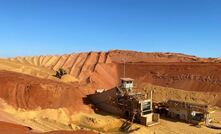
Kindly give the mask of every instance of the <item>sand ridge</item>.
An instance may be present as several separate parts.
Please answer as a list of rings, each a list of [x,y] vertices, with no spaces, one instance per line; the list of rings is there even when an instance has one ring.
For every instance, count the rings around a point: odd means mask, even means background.
[[[154,90],[154,101],[164,101],[171,98],[180,100],[204,103],[216,106],[221,106],[221,63],[219,58],[202,58],[194,56],[176,53],[150,53],[130,51],[114,50],[106,52],[91,52],[67,54],[63,55],[47,56],[20,57],[5,59],[0,59],[0,97],[10,106],[5,112],[13,115],[12,119],[8,118],[6,114],[0,113],[2,116],[2,121],[8,120],[9,122],[21,124],[25,131],[30,128],[24,126],[32,124],[28,126],[42,132],[62,130],[78,130],[82,128],[89,130],[95,130],[104,133],[123,133],[118,129],[124,121],[116,117],[99,115],[95,114],[91,106],[87,102],[85,98],[88,94],[94,93],[95,89],[109,89],[119,84],[119,78],[123,77],[124,62],[125,60],[126,76],[135,79],[135,89],[139,91],[146,92],[149,90]],[[193,128],[187,124],[180,122],[171,122],[167,120],[163,120],[159,126],[148,128],[135,124],[132,126],[131,130],[135,129],[134,133],[185,133],[201,133],[202,129],[207,134],[219,132],[203,127],[203,129]],[[53,76],[59,68],[65,69],[68,73],[62,79],[58,79]],[[0,124],[5,127],[10,126],[3,123]],[[173,128],[174,124],[178,127]],[[18,120],[23,122],[17,122]]]
[[[88,107],[85,105],[83,105],[84,103],[82,99],[87,93],[89,91],[83,90],[77,85],[75,84],[67,84],[62,82],[52,81],[54,80],[43,79],[27,75],[19,73],[12,72],[6,71],[0,71],[0,97],[6,101],[8,103],[16,107],[24,108],[29,109],[34,109],[39,107],[44,108],[53,108],[66,107],[70,107],[76,111],[90,111]]]
[[[219,78],[220,70],[221,63],[219,58],[202,58],[194,56],[177,53],[149,53],[132,51],[118,50],[112,50],[107,52],[92,52],[78,53],[68,54],[60,56],[45,56],[23,57],[9,58],[7,60],[31,66],[44,68],[53,72],[60,68],[65,69],[73,78],[68,81],[76,81],[87,84],[92,83],[99,87],[110,88],[114,86],[118,83],[118,79],[123,76],[123,64],[125,59],[126,65],[126,72],[127,76],[136,79],[136,80],[141,77],[145,77],[145,75],[152,75],[154,73],[159,73],[169,75],[176,75],[168,77],[177,77],[178,74],[174,74],[175,70],[179,70],[178,73],[188,76],[198,70],[195,76],[191,76],[189,77],[207,76],[209,79],[215,77],[214,81],[217,81],[221,83],[221,78]],[[214,84],[209,84],[200,83],[194,80],[188,82],[186,81],[181,81],[182,84],[178,83],[178,84],[167,85],[170,87],[179,88],[189,90],[200,90],[203,88],[197,86],[203,84],[206,88],[210,88],[211,85],[213,89],[217,89],[220,87],[216,87],[216,83]],[[162,86],[166,86],[159,80],[159,82],[154,81],[154,84],[158,84]],[[193,86],[189,87],[183,87],[183,85],[189,85],[193,85],[193,83],[197,83]],[[153,81],[147,78],[148,83]],[[133,74],[141,74],[142,72],[143,76]],[[148,74],[151,72],[152,74]]]

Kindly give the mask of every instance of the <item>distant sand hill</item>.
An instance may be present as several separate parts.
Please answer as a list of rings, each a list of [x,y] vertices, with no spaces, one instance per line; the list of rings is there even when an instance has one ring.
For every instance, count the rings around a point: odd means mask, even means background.
[[[88,84],[88,83],[93,84],[99,87],[109,88],[115,86],[118,82],[119,77],[123,77],[123,63],[126,62],[126,73],[127,77],[131,77],[140,82],[148,82],[159,85],[183,89],[185,90],[208,91],[215,91],[220,89],[218,85],[221,83],[220,72],[221,72],[220,67],[221,63],[220,59],[216,58],[201,58],[194,56],[187,55],[176,53],[148,53],[131,51],[115,50],[105,52],[97,52],[75,53],[67,55],[57,56],[46,56],[24,57],[20,57],[12,58],[1,60],[0,65],[0,69],[6,69],[4,70],[14,71],[22,73],[29,74],[43,78],[56,79],[51,77],[60,67],[66,70],[70,76],[63,81],[68,81],[72,82],[76,81]]]

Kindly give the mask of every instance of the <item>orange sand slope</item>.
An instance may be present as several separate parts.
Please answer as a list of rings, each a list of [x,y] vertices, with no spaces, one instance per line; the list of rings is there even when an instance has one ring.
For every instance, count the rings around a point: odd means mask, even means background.
[[[31,131],[32,129],[28,127],[23,126],[9,123],[4,122],[0,122],[0,134],[28,134],[26,133],[31,134],[39,134],[34,132]],[[43,134],[95,134],[94,132],[84,131],[55,131],[53,132],[48,132]]]
[[[170,88],[181,89],[187,91],[219,93],[221,92],[221,61],[217,58],[204,58],[176,53],[148,53],[131,51],[113,50],[106,52],[98,52],[76,53],[59,56],[45,56],[25,57],[21,57],[5,59],[1,59],[0,66],[0,70],[4,69],[5,70],[14,71],[27,74],[41,78],[51,79],[53,80],[41,80],[33,77],[25,76],[25,80],[17,78],[15,74],[9,73],[9,76],[5,71],[0,79],[2,79],[0,84],[6,85],[1,87],[4,91],[1,93],[2,97],[6,99],[14,105],[21,107],[29,107],[33,108],[38,106],[47,107],[54,107],[75,105],[67,101],[63,102],[61,98],[66,98],[66,93],[68,99],[73,100],[70,96],[76,92],[81,95],[75,95],[76,97],[80,96],[78,100],[83,96],[98,88],[104,88],[108,89],[116,86],[119,82],[119,78],[123,76],[124,60],[125,62],[126,70],[126,77],[130,77],[135,79],[136,88],[142,89],[144,85],[149,84]],[[66,69],[69,75],[65,76],[62,81],[52,77],[53,73],[60,68]],[[45,102],[34,102],[35,98],[47,98]],[[82,88],[82,85],[87,85],[85,90],[79,90],[76,88]],[[72,84],[68,82],[77,82],[79,86],[72,87],[76,84]],[[10,79],[14,81],[18,81],[17,84],[11,81],[5,79]],[[57,84],[62,82],[69,83],[69,84]],[[31,86],[28,85],[29,81],[33,83]],[[75,88],[76,90],[70,91],[67,89],[72,89]],[[19,84],[21,80],[25,84]],[[7,94],[7,92],[12,92],[13,94]],[[27,88],[31,88],[30,92]],[[52,97],[48,97],[49,93]],[[14,99],[19,96],[21,98]],[[16,89],[19,89],[18,94]],[[43,90],[40,93],[39,90]],[[10,89],[7,88],[9,85]]]
[[[82,83],[88,83],[92,84],[96,87],[101,88],[110,88],[115,86],[118,82],[119,77],[123,77],[123,62],[126,61],[126,76],[134,78],[137,81],[139,81],[138,85],[144,82],[152,83],[157,85],[170,87],[187,90],[200,91],[220,91],[221,77],[220,79],[221,69],[221,60],[217,58],[201,58],[193,56],[176,53],[148,53],[131,51],[113,50],[114,51],[102,52],[76,53],[60,56],[48,56],[26,57],[9,58],[8,61],[14,62],[31,66],[39,67],[54,71],[60,68],[66,69],[70,75],[78,80]]]
[[[78,87],[78,85],[72,84],[68,84],[51,80],[43,79],[23,74],[13,72],[5,71],[0,71],[0,97],[2,98],[8,103],[16,107],[18,107],[28,109],[34,109],[39,107],[44,108],[51,108],[70,107],[75,110],[78,111],[87,111],[87,106],[82,104],[84,103],[83,102],[82,98],[85,96],[86,92]]]

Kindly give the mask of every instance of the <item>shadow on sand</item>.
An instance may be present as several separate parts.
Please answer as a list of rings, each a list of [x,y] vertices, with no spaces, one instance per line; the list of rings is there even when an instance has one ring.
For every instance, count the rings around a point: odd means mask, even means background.
[[[127,120],[127,121],[124,122],[120,128],[120,131],[126,133],[131,133],[140,129],[140,128],[131,129],[133,123],[131,123],[131,122]]]
[[[103,116],[111,115],[111,114],[100,109],[95,106],[90,100],[87,96],[83,98],[83,103],[89,106],[93,109],[96,114],[105,115]]]

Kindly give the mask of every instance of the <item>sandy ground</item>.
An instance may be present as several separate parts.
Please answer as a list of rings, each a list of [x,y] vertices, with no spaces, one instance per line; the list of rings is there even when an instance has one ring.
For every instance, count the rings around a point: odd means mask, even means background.
[[[61,109],[54,110],[56,109],[41,110],[27,111],[20,109],[16,109],[11,106],[10,106],[0,99],[0,134],[22,134],[29,133],[33,134],[42,133],[44,132],[48,134],[92,134],[95,132],[82,130],[81,129],[77,130],[76,129],[68,128],[67,122],[69,122],[69,120],[67,120],[67,114],[63,112],[65,111]]]
[[[135,134],[144,134],[148,133],[153,134],[208,134],[217,134],[221,132],[221,130],[215,130],[202,126],[198,128],[189,124],[169,119],[161,119],[160,124],[150,127],[146,127],[135,123],[127,129],[120,129],[126,121],[122,119],[108,115],[88,114],[84,113],[70,114],[67,109],[63,108],[64,109],[55,109],[33,110],[29,111],[22,109],[14,109],[13,107],[3,103],[3,107],[1,111],[1,120],[6,122],[22,124],[23,126],[27,126],[31,128],[26,127],[25,130],[26,131],[32,128],[33,133],[57,131],[61,130],[72,131],[77,131],[82,130],[87,131],[113,134],[118,133],[120,134],[129,132]],[[219,109],[214,113],[212,117],[221,117],[221,110]],[[218,125],[217,121],[221,121],[221,118],[216,118],[216,122]],[[10,127],[11,126],[6,124],[4,128]],[[9,114],[11,118],[7,118]],[[20,130],[24,131],[24,128]]]

